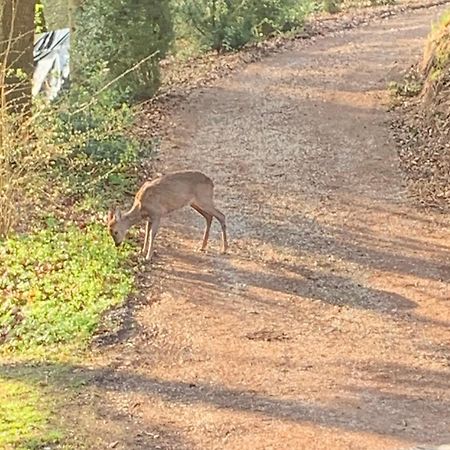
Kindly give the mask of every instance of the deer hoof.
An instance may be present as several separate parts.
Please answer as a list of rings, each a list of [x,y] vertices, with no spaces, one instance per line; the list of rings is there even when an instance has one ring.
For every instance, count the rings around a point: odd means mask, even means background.
[[[152,253],[152,254],[146,256],[145,259],[146,261],[150,261],[156,256],[158,256],[158,254],[156,250],[155,249]]]

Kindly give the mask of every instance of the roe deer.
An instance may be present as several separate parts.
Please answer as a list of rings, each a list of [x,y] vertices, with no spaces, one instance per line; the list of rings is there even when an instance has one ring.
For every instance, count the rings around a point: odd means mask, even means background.
[[[180,171],[165,175],[152,181],[145,182],[136,194],[133,205],[129,211],[122,215],[118,208],[114,211],[108,211],[108,228],[116,246],[120,245],[124,239],[129,228],[142,220],[147,220],[145,236],[142,252],[144,255],[147,249],[146,259],[150,260],[153,254],[154,241],[159,227],[161,218],[173,211],[180,209],[185,206],[189,205],[206,219],[206,225],[201,250],[205,251],[207,244],[213,216],[219,221],[222,229],[223,249],[224,254],[228,246],[226,232],[225,216],[214,206],[213,195],[214,186],[212,180],[201,172],[193,171]]]

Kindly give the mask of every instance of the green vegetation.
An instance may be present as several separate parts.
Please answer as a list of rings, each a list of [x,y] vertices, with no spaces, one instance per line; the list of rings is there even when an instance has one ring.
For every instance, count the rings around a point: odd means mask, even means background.
[[[5,131],[0,162],[0,180],[6,188],[0,197],[1,222],[3,235],[0,241],[0,353],[5,358],[19,360],[72,360],[85,350],[105,311],[124,302],[133,287],[134,275],[129,266],[130,245],[117,251],[104,226],[105,210],[111,199],[119,199],[136,181],[135,165],[138,157],[139,144],[127,136],[126,126],[131,118],[128,107],[106,109],[97,102],[89,109],[69,114],[69,100],[65,97],[53,110],[43,106],[37,110],[32,121],[19,121],[14,116],[2,123]],[[65,389],[49,391],[40,389],[35,383],[23,379],[20,401],[10,382],[3,383],[0,390],[3,397],[0,411],[9,417],[5,432],[0,435],[0,448],[43,448],[59,437],[64,442],[64,429],[56,436],[50,423],[53,411],[42,408],[41,404],[59,404],[66,395]],[[18,400],[26,406],[19,411],[16,407]],[[37,374],[43,379],[44,375],[37,370]]]
[[[69,23],[68,0],[42,0],[43,8],[44,10],[45,20],[49,30],[53,30],[61,28],[68,27]]]
[[[154,94],[159,86],[159,62],[165,55],[173,39],[172,22],[168,0],[136,0],[132,2],[120,0],[93,0],[86,3],[80,11],[77,20],[78,24],[73,56],[77,63],[76,78],[90,84],[93,74],[102,85],[114,79],[118,79],[114,86],[114,90],[122,93],[124,98],[143,99],[148,99]],[[129,71],[133,66],[134,70]]]
[[[96,88],[87,85],[74,87],[54,104],[46,105],[37,100],[30,117],[2,113],[0,123],[3,129],[0,164],[0,182],[4,188],[0,197],[0,289],[0,355],[15,360],[72,360],[85,350],[105,311],[124,302],[133,288],[134,275],[129,265],[130,245],[117,250],[105,228],[105,212],[111,201],[123,200],[125,191],[134,189],[137,182],[136,166],[142,144],[128,134],[134,120],[131,107],[120,101],[121,95],[112,89],[96,94]],[[21,400],[27,407],[17,411],[18,398],[12,381],[2,384],[2,412],[9,417],[4,435],[0,435],[0,448],[43,448],[58,439],[58,448],[64,448],[64,428],[55,433],[51,425],[52,409],[40,408],[40,404],[59,404],[66,395],[65,388],[44,391],[34,382],[25,377],[21,384]],[[36,375],[44,379],[44,374],[37,368]]]
[[[37,0],[35,4],[35,29],[36,33],[42,33],[46,31],[47,31],[44,14],[44,8],[42,2],[39,0]]]
[[[389,82],[389,88],[390,92],[394,99],[397,97],[413,97],[417,96],[420,92],[422,88],[422,80],[418,77],[416,72],[413,71],[400,82]]]
[[[61,432],[55,427],[50,426],[49,423],[52,413],[52,406],[47,403],[43,405],[42,398],[43,394],[42,390],[34,384],[29,382],[15,380],[6,376],[0,376],[0,448],[5,449],[41,449],[58,442],[61,437]]]
[[[79,71],[69,90],[50,104],[39,97],[28,111],[13,112],[6,96],[0,96],[0,281],[0,349],[3,361],[71,361],[83,354],[106,311],[124,302],[133,288],[134,276],[129,264],[130,244],[117,251],[105,228],[106,209],[112,201],[123,201],[125,193],[134,190],[137,183],[137,167],[141,149],[151,147],[151,143],[143,143],[132,137],[131,130],[134,121],[132,105],[124,101],[134,92],[126,90],[120,83],[108,85],[111,80],[105,61],[100,61],[98,66],[91,66],[88,72]],[[46,369],[35,367],[32,377],[21,376],[19,381],[2,366],[0,396],[0,448],[43,448],[55,445],[65,449],[64,425],[53,427],[53,404],[56,409],[73,389],[68,382],[56,389],[44,389],[40,383],[47,378]],[[7,70],[0,60],[0,87],[2,91],[17,89],[4,75]],[[44,26],[41,6],[36,10],[38,31]],[[141,83],[128,79],[127,83]]]
[[[126,189],[132,186],[136,181],[135,167],[139,159],[142,144],[128,133],[134,121],[132,109],[120,99],[120,94],[115,91],[103,92],[97,95],[91,87],[74,87],[71,91],[60,99],[58,104],[44,114],[45,122],[53,124],[53,142],[57,141],[60,152],[53,158],[51,170],[45,175],[60,187],[61,195],[69,195],[79,203],[83,200],[96,198],[100,200],[95,207],[104,209],[110,199],[119,200]]]
[[[114,251],[109,238],[102,226],[93,225],[81,230],[73,225],[61,230],[49,220],[47,228],[25,236],[12,236],[6,240],[0,250],[1,266],[4,271],[0,279],[0,294],[4,300],[0,308],[0,326],[6,348],[10,351],[31,352],[35,355],[44,349],[47,355],[53,350],[73,351],[84,347],[97,326],[102,313],[108,308],[121,302],[129,293],[132,286],[132,278],[124,263],[128,255],[127,249],[121,252]]]
[[[201,51],[214,50],[218,52],[236,50],[248,43],[255,42],[273,35],[299,29],[303,26],[305,19],[313,12],[324,11],[333,14],[340,11],[356,7],[366,7],[393,4],[395,0],[264,0],[172,0],[172,7],[175,25],[175,55],[191,55]]]
[[[256,41],[275,33],[285,32],[302,26],[305,17],[315,9],[315,3],[310,0],[299,1],[295,0],[267,0],[263,1],[255,0],[234,1],[226,0],[179,0],[174,3],[174,13],[176,21],[177,38],[180,42],[178,50],[183,46],[192,46],[201,50],[212,49],[218,51],[238,49],[249,42]]]
[[[425,80],[431,84],[437,84],[444,75],[445,77],[445,72],[448,68],[450,60],[450,11],[446,11],[441,17],[438,23],[433,26],[428,38],[427,44],[424,52],[423,61],[420,69]]]
[[[340,11],[342,7],[342,1],[340,0],[324,0],[323,2],[323,6],[322,6],[324,11],[330,13],[330,14],[334,14]]]

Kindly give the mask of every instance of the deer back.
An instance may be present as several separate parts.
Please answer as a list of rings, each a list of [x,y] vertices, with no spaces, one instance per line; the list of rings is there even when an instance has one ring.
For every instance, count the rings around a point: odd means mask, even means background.
[[[144,215],[153,216],[162,216],[181,208],[194,202],[198,196],[204,196],[205,192],[212,192],[213,184],[210,178],[200,172],[190,171],[184,171],[169,174],[150,182],[146,182],[141,188],[136,195],[136,202],[140,203],[141,209]]]

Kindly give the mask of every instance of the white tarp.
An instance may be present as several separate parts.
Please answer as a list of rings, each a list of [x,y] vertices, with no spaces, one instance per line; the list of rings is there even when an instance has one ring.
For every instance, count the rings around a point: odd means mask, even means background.
[[[70,32],[69,28],[65,28],[38,35],[34,45],[34,59],[35,67],[33,77],[32,93],[35,97],[38,93],[42,92],[48,100],[53,100],[57,95],[64,83],[67,83],[69,75],[69,60]]]

